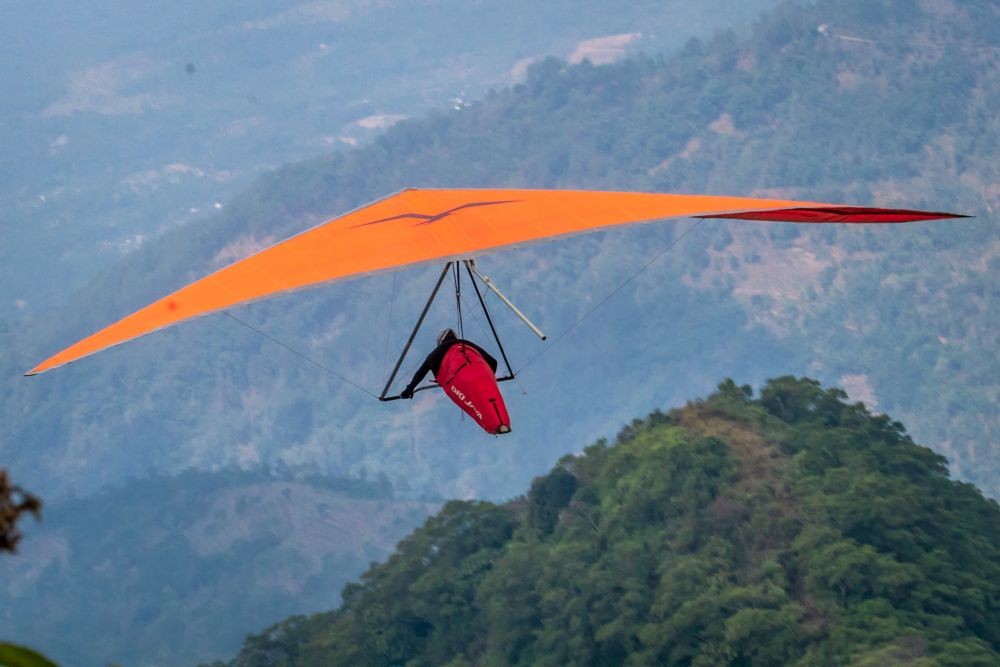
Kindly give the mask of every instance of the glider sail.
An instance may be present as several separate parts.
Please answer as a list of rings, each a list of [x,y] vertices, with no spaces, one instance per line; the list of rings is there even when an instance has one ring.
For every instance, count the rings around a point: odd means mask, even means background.
[[[431,262],[465,259],[496,250],[633,223],[680,217],[700,217],[799,222],[897,222],[962,217],[954,214],[890,209],[864,208],[798,201],[697,195],[548,190],[456,189],[408,189],[333,219],[225,267],[133,313],[57,353],[25,374],[34,375],[194,317],[298,288]]]

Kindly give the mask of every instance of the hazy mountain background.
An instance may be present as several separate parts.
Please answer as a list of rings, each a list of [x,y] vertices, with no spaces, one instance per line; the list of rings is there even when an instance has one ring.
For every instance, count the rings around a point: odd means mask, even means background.
[[[173,478],[148,478],[89,497],[48,504],[45,523],[26,540],[18,556],[0,559],[0,595],[6,602],[0,609],[3,637],[37,646],[64,665],[149,664],[180,664],[232,652],[250,629],[263,627],[288,614],[325,610],[337,604],[341,587],[371,563],[385,558],[400,537],[419,525],[440,503],[394,498],[386,482],[283,476],[279,473],[229,471],[222,473],[189,472]]]
[[[77,214],[55,215],[18,207],[1,270],[20,266],[1,330],[0,456],[18,482],[51,498],[88,495],[111,483],[192,469],[283,470],[284,479],[315,475],[387,480],[396,498],[509,498],[566,452],[615,431],[632,416],[705,394],[722,376],[755,383],[782,373],[808,373],[906,421],[916,438],[948,456],[956,473],[997,496],[997,254],[997,67],[1000,15],[990,2],[784,4],[762,21],[735,23],[740,31],[688,43],[679,52],[634,57],[606,66],[545,59],[528,68],[521,83],[481,94],[441,89],[432,112],[400,112],[389,104],[350,112],[300,140],[274,141],[282,151],[296,144],[317,158],[248,178],[295,155],[261,159],[267,131],[248,131],[237,144],[251,156],[213,165],[219,172],[243,164],[233,181],[174,175],[149,190],[109,187],[129,174],[185,163],[178,122],[163,116],[165,154],[134,147],[128,138],[160,136],[159,126],[130,131],[128,123],[161,111],[111,117],[77,109],[62,120],[98,123],[82,133],[100,146],[127,143],[141,161],[106,158],[106,167],[85,151],[74,168],[81,179],[106,178]],[[519,383],[505,385],[516,432],[500,440],[486,439],[433,395],[385,407],[225,317],[206,318],[28,381],[17,376],[41,358],[123,314],[249,251],[398,188],[414,185],[605,188],[768,195],[959,210],[977,219],[874,229],[703,222],[578,327],[570,327],[693,224],[684,221],[586,237],[485,258],[479,264],[553,336],[541,344],[503,311],[497,312],[515,368],[526,367]],[[435,276],[433,268],[337,285],[240,309],[236,314],[373,391],[379,388]],[[44,127],[44,109],[67,96],[66,79],[56,80],[33,113],[12,115]],[[190,130],[194,154],[229,153],[212,128]],[[413,114],[369,141],[354,119]],[[645,20],[667,16],[648,9],[601,35],[653,32]],[[17,586],[17,599],[37,599],[39,582],[75,571],[55,559],[50,574]],[[176,60],[178,81],[203,81],[207,66],[187,56]],[[591,32],[536,51],[567,58]],[[501,82],[526,53],[518,50],[481,81]],[[275,111],[275,126],[295,125],[303,106]],[[432,314],[431,330],[455,319],[445,304]],[[365,145],[328,152],[321,136]],[[33,162],[28,151],[18,160],[46,178],[58,172]],[[79,599],[49,591],[51,604],[80,608]],[[242,26],[249,18],[220,11],[217,22]],[[184,595],[204,595],[212,581],[182,586]],[[12,627],[26,640],[33,625],[31,614]],[[146,237],[119,260],[121,240]],[[287,21],[305,31],[341,24]],[[23,299],[21,286],[45,283],[34,298]],[[385,2],[357,15],[371,17],[396,5]],[[275,65],[275,82],[294,82],[290,72]],[[122,491],[142,498],[141,478]],[[172,628],[196,627],[195,613]],[[470,336],[484,338],[478,323],[469,321]],[[259,64],[280,61],[262,49]],[[133,615],[133,631],[150,623]],[[204,99],[222,100],[208,85]]]

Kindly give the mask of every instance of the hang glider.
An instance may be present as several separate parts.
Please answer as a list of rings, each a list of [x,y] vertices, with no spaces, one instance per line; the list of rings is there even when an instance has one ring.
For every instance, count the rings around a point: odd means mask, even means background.
[[[719,218],[806,223],[892,223],[963,217],[950,213],[848,206],[787,200],[674,194],[551,190],[461,189],[408,189],[351,211],[225,267],[166,296],[58,352],[26,373],[35,375],[186,320],[295,289],[433,262],[457,262],[502,249],[624,225],[681,217]]]

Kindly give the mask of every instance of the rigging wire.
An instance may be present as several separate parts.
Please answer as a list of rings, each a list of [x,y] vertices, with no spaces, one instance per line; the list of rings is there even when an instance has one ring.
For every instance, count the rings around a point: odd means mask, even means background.
[[[545,347],[528,359],[514,374],[519,374],[535,361],[554,347],[557,343],[588,318],[592,314],[615,296],[625,287],[675,246],[691,232],[699,226],[703,219],[699,218],[688,228],[664,248],[658,252],[640,268],[588,310],[577,320],[553,339],[551,345]]]
[[[461,280],[460,263],[455,261],[454,266],[454,278],[456,302],[457,316],[459,332],[459,338],[464,338],[464,328],[462,308],[461,297]]]
[[[272,336],[251,324],[234,315],[227,310],[223,310],[222,313],[228,317],[267,339],[291,352],[301,358],[346,383],[352,386],[374,398],[378,398],[377,395],[339,373]]]
[[[383,361],[383,376],[387,375],[389,367],[388,355],[390,335],[392,327],[393,310],[397,287],[398,272],[393,272],[392,277],[392,289],[388,313],[388,320],[386,328]]]

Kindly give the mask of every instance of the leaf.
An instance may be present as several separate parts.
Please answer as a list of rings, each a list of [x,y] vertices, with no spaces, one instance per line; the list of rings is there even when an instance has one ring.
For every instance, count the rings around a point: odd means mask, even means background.
[[[39,653],[31,649],[25,647],[7,643],[0,643],[0,666],[7,667],[57,667],[57,665]]]

